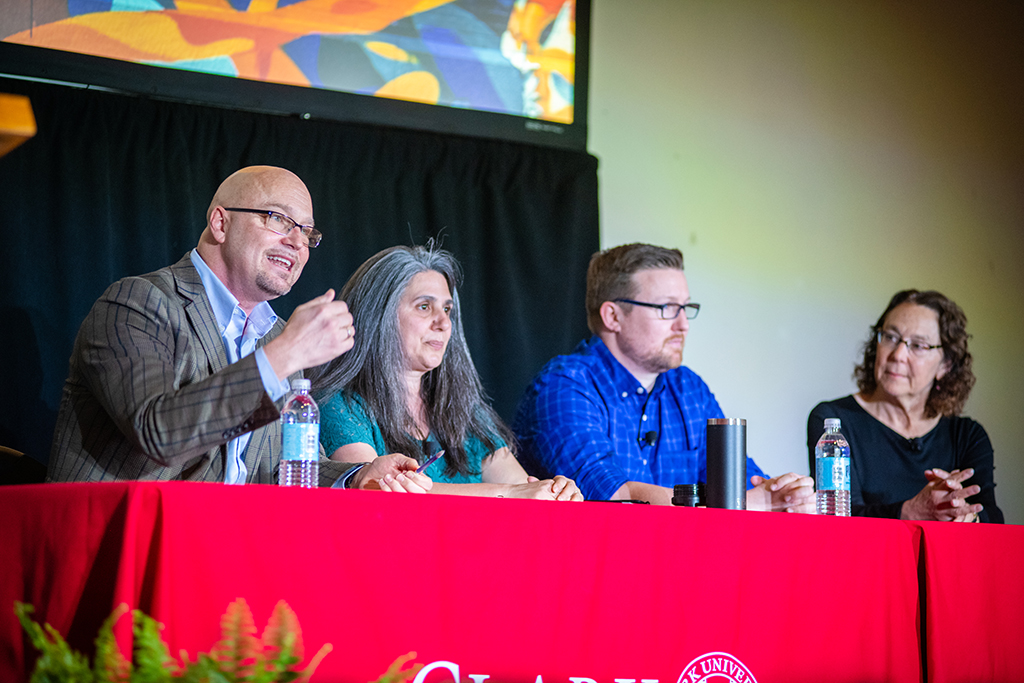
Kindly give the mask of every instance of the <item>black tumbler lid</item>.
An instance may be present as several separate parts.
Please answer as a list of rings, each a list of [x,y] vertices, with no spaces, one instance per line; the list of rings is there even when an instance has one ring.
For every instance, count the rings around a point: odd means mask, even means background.
[[[678,484],[673,487],[673,493],[672,504],[677,506],[696,507],[704,503],[702,499],[704,486],[703,484]]]
[[[746,426],[746,419],[736,418],[709,418],[707,421],[707,425],[711,426],[732,425]]]

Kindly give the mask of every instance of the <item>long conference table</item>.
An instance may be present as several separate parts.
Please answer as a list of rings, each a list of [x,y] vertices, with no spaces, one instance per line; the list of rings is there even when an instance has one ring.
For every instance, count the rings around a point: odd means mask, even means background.
[[[416,681],[563,683],[880,681],[933,682],[1024,681],[1024,531],[1024,527],[909,522],[603,503],[568,503],[211,484],[130,482],[102,484],[56,484],[2,487],[0,497],[0,681],[27,680],[36,653],[12,614],[15,599],[35,605],[37,618],[56,627],[75,648],[88,652],[102,621],[122,602],[161,621],[171,654],[208,652],[220,637],[220,617],[235,598],[246,599],[261,634],[275,604],[283,598],[299,617],[307,660],[326,642],[333,646],[312,680],[374,682],[398,656],[413,651],[424,666]],[[125,617],[115,630],[124,652],[131,647],[130,623]]]

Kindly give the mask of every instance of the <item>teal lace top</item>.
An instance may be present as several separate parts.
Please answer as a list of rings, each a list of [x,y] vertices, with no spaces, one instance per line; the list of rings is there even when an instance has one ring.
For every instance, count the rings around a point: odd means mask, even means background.
[[[321,419],[320,430],[320,440],[328,457],[340,447],[353,443],[365,443],[371,446],[378,455],[385,455],[387,451],[379,424],[372,416],[362,398],[357,395],[349,398],[339,392],[320,404]],[[446,464],[444,455],[429,466],[424,473],[436,482],[449,483],[480,483],[482,479],[482,461],[492,453],[477,436],[470,435],[464,445],[471,474],[467,475],[456,474],[453,478],[444,475]],[[422,442],[423,452],[417,459],[421,461],[441,448],[432,435]],[[495,437],[499,449],[506,445],[502,439]]]

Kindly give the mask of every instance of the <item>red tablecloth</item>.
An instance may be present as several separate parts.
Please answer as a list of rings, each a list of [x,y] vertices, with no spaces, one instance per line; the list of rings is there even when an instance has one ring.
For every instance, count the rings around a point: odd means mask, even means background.
[[[974,524],[907,523],[919,528],[922,538],[924,576],[922,588],[927,677],[931,683],[969,683],[980,681],[1023,682],[1024,678],[1024,656],[1018,648],[1024,644],[1024,527]]]
[[[446,661],[458,666],[460,680],[524,681],[613,683],[616,679],[677,681],[688,662],[707,653],[725,652],[747,667],[757,681],[921,681],[919,561],[925,561],[929,677],[933,680],[1024,680],[1000,640],[1016,627],[1008,618],[1024,606],[1017,567],[998,581],[959,583],[960,561],[946,565],[944,547],[953,543],[974,577],[998,573],[1000,534],[1018,529],[913,525],[890,521],[598,503],[579,504],[189,483],[23,485],[0,490],[0,680],[20,680],[33,654],[10,610],[14,599],[29,602],[77,647],[88,649],[99,625],[118,602],[141,608],[167,626],[164,632],[172,653],[207,651],[219,638],[219,617],[234,598],[245,597],[261,631],[278,599],[285,599],[300,618],[308,658],[326,641],[334,645],[314,681],[374,681],[398,655],[415,649],[419,663]],[[976,648],[975,678],[944,674],[948,647]],[[956,613],[957,629],[947,635],[942,596],[955,585],[954,602],[974,604]],[[424,677],[426,683],[453,679],[450,666]],[[1020,534],[1011,535],[1020,556]],[[969,641],[956,638],[975,628]]]

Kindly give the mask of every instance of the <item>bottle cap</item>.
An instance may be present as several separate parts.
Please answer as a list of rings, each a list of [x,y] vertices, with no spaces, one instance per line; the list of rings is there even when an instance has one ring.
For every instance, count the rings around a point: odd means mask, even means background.
[[[304,378],[299,378],[291,380],[291,387],[292,391],[309,390],[311,386],[311,380]]]
[[[841,419],[837,418],[826,418],[824,421],[824,428],[827,430],[831,428],[840,428],[841,423]]]

